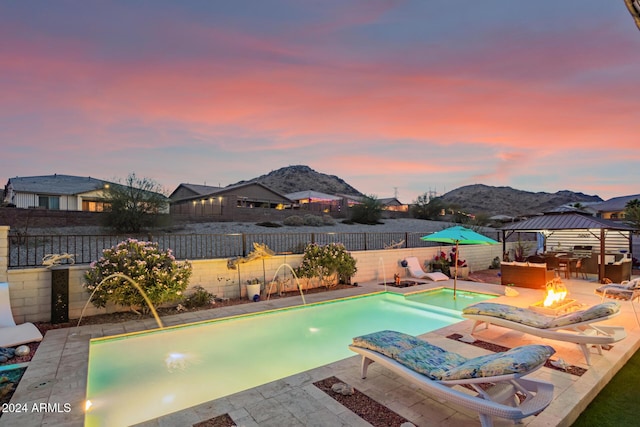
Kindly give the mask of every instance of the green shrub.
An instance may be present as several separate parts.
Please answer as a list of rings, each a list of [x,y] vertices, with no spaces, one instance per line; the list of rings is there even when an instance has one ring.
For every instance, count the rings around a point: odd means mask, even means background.
[[[309,244],[305,249],[302,261],[300,265],[296,270],[296,276],[304,278],[313,278],[318,277],[323,285],[328,286],[336,285],[340,282],[347,283],[357,270],[356,261],[341,243],[331,243],[326,245]]]
[[[184,303],[185,308],[193,308],[209,306],[214,301],[215,295],[209,292],[201,286],[195,286],[192,293],[185,298]]]
[[[382,205],[375,196],[364,196],[359,204],[356,204],[351,207],[351,220],[357,223],[372,225],[379,224],[382,214]]]
[[[293,215],[284,219],[283,224],[287,226],[303,226],[304,222],[303,218],[297,215]]]
[[[334,219],[334,218],[327,214],[324,214],[322,217],[322,221],[324,225],[335,225],[336,223],[336,221]]]
[[[142,295],[125,277],[117,276],[118,274],[126,276],[139,285],[154,306],[182,299],[182,293],[187,287],[192,271],[192,265],[187,261],[178,264],[170,250],[160,251],[157,243],[128,239],[111,248],[103,250],[103,256],[97,261],[92,263],[89,270],[84,275],[86,291],[92,294],[91,301],[95,307],[105,307],[108,302],[130,307],[134,312],[138,306],[144,313],[149,311]]]
[[[306,214],[303,219],[304,221],[304,225],[308,226],[312,226],[316,227],[324,225],[322,218],[316,215],[310,214]]]

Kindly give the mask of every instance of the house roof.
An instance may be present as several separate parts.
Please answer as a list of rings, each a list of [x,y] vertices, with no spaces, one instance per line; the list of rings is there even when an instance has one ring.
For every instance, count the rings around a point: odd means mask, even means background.
[[[403,205],[397,198],[393,197],[389,198],[384,198],[378,199],[378,202],[382,204],[384,206],[401,206]]]
[[[511,223],[500,228],[503,230],[526,232],[533,232],[543,230],[585,229],[603,229],[624,230],[633,231],[634,228],[622,223],[575,213],[567,213],[563,214],[548,214],[531,218],[523,221]]]
[[[180,197],[180,200],[189,198],[197,196],[205,196],[210,195],[222,189],[221,187],[217,187],[204,185],[185,183],[181,183],[171,194],[168,198],[174,199],[174,195],[182,188],[188,190],[192,195]]]
[[[53,175],[10,178],[8,184],[10,184],[14,192],[32,193],[39,194],[74,195],[88,192],[103,188],[105,184],[112,184],[107,181],[89,177],[83,177],[55,174]]]
[[[591,205],[591,207],[599,212],[605,212],[624,211],[628,202],[632,200],[636,199],[640,200],[640,194],[633,195],[623,196],[612,198],[606,201]]]
[[[171,193],[170,199],[181,187],[186,188],[195,194],[172,200],[175,202],[182,202],[195,199],[199,199],[203,197],[212,197],[234,192],[239,189],[255,186],[261,187],[279,197],[285,200],[289,200],[286,196],[258,182],[246,182],[238,184],[232,185],[225,187],[215,187],[203,185],[187,184],[181,184]]]

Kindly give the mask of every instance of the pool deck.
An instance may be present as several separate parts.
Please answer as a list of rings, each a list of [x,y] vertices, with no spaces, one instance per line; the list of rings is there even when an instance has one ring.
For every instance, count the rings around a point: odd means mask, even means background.
[[[407,419],[416,426],[437,425],[446,426],[481,425],[477,414],[446,401],[437,400],[391,372],[375,364],[370,365],[368,379],[360,379],[360,357],[355,355],[343,360],[139,424],[144,427],[187,426],[227,413],[238,426],[366,426],[371,425],[312,384],[317,381],[334,376]],[[83,425],[89,346],[89,339],[155,328],[157,323],[152,319],[115,324],[94,325],[48,331],[12,398],[13,407],[25,412],[4,413],[0,419],[0,426],[34,427],[38,426],[73,427]],[[578,345],[543,339],[494,326],[476,333],[475,338],[509,347],[530,343],[544,343],[553,346],[557,352],[553,358],[561,358],[570,364],[588,369],[586,373],[580,376],[544,367],[533,373],[533,377],[553,382],[555,399],[539,416],[525,418],[523,426],[570,426],[581,412],[640,346],[640,329],[630,302],[621,302],[622,314],[603,323],[624,326],[627,332],[626,338],[601,355],[592,350],[591,366],[587,366]],[[176,325],[302,304],[299,297],[284,298],[163,317],[164,326]],[[452,333],[469,334],[472,323],[469,319],[420,336],[435,344],[470,357],[490,353],[483,349],[447,338]],[[381,291],[385,288],[375,283],[364,283],[357,287],[329,292],[305,295],[307,303],[311,303]],[[599,303],[601,299],[592,292],[598,285],[592,280],[564,280],[572,298],[586,306]],[[525,307],[541,299],[543,291],[517,288],[520,293],[517,297],[502,296],[494,301]],[[503,295],[504,286],[458,280],[458,289]],[[387,288],[391,292],[406,293],[454,285],[450,282],[429,282],[409,288]],[[513,425],[509,420],[493,419],[496,426]]]

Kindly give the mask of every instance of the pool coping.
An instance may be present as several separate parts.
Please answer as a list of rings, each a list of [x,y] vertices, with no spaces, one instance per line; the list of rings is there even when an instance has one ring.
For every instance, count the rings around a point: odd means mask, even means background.
[[[435,401],[389,372],[374,366],[367,380],[359,379],[359,357],[355,356],[229,396],[142,423],[141,426],[189,425],[228,412],[238,425],[276,425],[285,421],[281,417],[289,417],[294,426],[323,420],[350,425],[369,425],[315,388],[311,383],[335,375],[418,425],[423,420],[433,420],[434,413],[453,424],[461,422],[480,424],[476,415],[446,402]],[[24,412],[4,413],[0,419],[2,426],[83,426],[90,339],[156,328],[153,318],[116,324],[91,325],[49,331],[40,345],[11,400],[15,407],[27,408]],[[592,356],[592,364],[584,376],[576,379],[565,373],[544,368],[534,373],[535,377],[548,380],[556,385],[555,398],[551,405],[538,416],[525,419],[524,426],[569,425],[640,346],[640,329],[628,305],[623,314],[605,323],[624,325],[629,336],[601,356]],[[289,297],[162,317],[166,326],[171,326],[300,305],[300,298]],[[512,332],[496,327],[480,333],[479,339],[490,340],[509,346],[520,345],[523,341],[551,343],[566,361],[577,366],[586,366],[576,345],[545,340]],[[487,353],[483,350],[447,339],[451,333],[469,333],[471,321],[466,320],[421,336],[452,351],[457,351],[469,357]],[[304,296],[309,303],[368,294],[384,290],[376,283],[362,283],[357,287]],[[593,294],[596,283],[569,279],[566,283],[573,297],[586,304],[595,304],[601,299]],[[458,280],[458,289],[497,294],[504,292],[503,286]],[[519,289],[521,295],[517,299],[506,297],[504,302],[525,306],[539,299],[540,291]],[[404,294],[444,287],[442,282],[425,282],[421,285],[405,288],[386,288],[389,292]],[[279,411],[265,410],[277,406]]]

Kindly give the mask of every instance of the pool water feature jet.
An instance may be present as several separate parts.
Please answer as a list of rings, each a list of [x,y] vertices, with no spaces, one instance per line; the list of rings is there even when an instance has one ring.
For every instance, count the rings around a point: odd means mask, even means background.
[[[71,335],[76,335],[85,311],[88,305],[91,301],[95,293],[101,286],[104,283],[108,280],[118,277],[126,280],[138,291],[145,301],[153,315],[159,329],[163,329],[164,326],[153,304],[149,298],[140,285],[127,275],[120,273],[113,273],[102,280],[96,287],[92,292],[88,300],[85,304],[81,312],[78,322],[76,326],[76,331]]]
[[[384,286],[385,288],[385,293],[387,290],[386,271],[385,270],[384,261],[382,257],[379,257],[379,261],[378,266],[382,265],[383,279]]]
[[[282,263],[278,268],[275,272],[275,273],[272,280],[271,279],[269,290],[267,294],[267,300],[269,300],[271,293],[271,288],[280,271],[283,267],[287,267],[289,269],[293,276],[296,282],[297,287],[300,293],[303,303],[303,305],[306,305],[306,301],[304,296],[303,291],[298,278],[293,268],[287,263]]]

